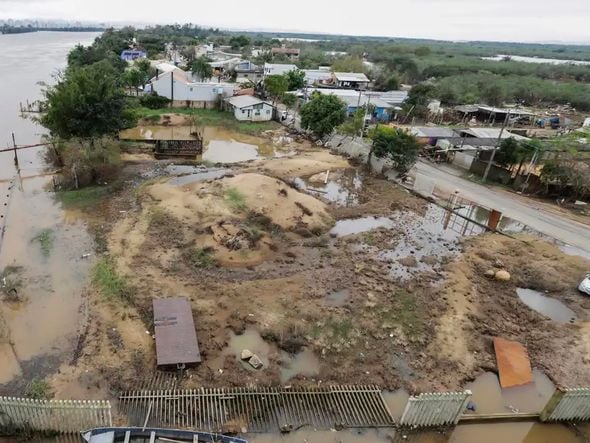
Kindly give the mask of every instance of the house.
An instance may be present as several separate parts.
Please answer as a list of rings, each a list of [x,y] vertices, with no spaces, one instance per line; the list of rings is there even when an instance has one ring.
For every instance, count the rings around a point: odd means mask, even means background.
[[[379,95],[380,99],[401,110],[402,105],[404,104],[408,97],[409,93],[408,91],[396,90],[398,91],[388,91]]]
[[[296,65],[292,64],[277,64],[265,63],[264,68],[264,76],[277,75],[282,75],[288,72],[298,69]]]
[[[272,48],[271,51],[272,56],[284,56],[290,60],[292,61],[296,61],[299,59],[300,53],[300,49],[298,48],[287,48],[283,46],[283,47],[276,48]]]
[[[250,81],[256,83],[260,82],[264,77],[264,69],[247,60],[242,60],[234,69],[236,76],[236,83],[245,83]]]
[[[191,78],[191,74],[175,67],[169,71],[157,74],[146,87],[146,93],[155,92],[159,95],[166,97],[172,101],[172,106],[182,107],[211,108],[218,106],[224,98],[233,96],[238,86],[234,84],[210,82],[194,82]]]
[[[460,135],[451,128],[444,127],[438,126],[427,126],[423,127],[410,127],[409,132],[417,138],[421,142],[429,145],[434,146],[441,140],[446,140],[458,138]]]
[[[501,133],[501,139],[513,138],[518,141],[529,141],[530,139],[526,137],[513,133],[506,129],[502,130],[501,128],[489,127],[484,128],[480,127],[478,128],[473,128],[463,129],[458,131],[461,137],[495,140],[499,139]]]
[[[305,81],[308,86],[321,85],[329,85],[333,82],[333,78],[330,67],[319,67],[319,69],[306,69],[302,70],[305,75]]]
[[[127,50],[123,50],[121,53],[120,57],[122,60],[129,61],[134,61],[138,59],[145,58],[147,57],[147,53],[142,50],[131,49]]]
[[[260,99],[249,95],[242,95],[228,98],[225,100],[226,108],[233,112],[236,119],[242,121],[268,121],[272,119],[274,107],[271,104]]]
[[[370,81],[364,73],[335,72],[333,74],[335,87],[346,89],[362,90],[366,89]]]
[[[237,57],[232,57],[234,58],[229,58],[222,60],[209,62],[209,64],[212,68],[214,75],[218,76],[225,73],[225,72],[230,71],[236,67],[241,62],[242,62],[241,58]]]

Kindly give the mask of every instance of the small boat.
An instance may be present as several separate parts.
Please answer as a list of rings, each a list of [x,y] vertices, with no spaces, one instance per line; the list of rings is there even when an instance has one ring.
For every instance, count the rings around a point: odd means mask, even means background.
[[[105,427],[103,428],[95,428],[81,433],[83,439],[88,443],[150,443],[199,443],[203,442],[216,443],[249,443],[245,439],[214,433],[186,430],[158,428],[120,427]]]

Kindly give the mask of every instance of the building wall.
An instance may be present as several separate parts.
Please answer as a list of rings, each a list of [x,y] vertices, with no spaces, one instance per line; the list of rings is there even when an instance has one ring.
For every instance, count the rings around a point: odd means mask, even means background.
[[[234,108],[234,115],[237,120],[244,121],[268,121],[272,120],[273,108],[271,105],[264,103],[260,110],[254,109],[253,106],[250,106],[242,108]],[[248,111],[250,111],[250,116],[248,116]]]
[[[217,102],[221,99],[233,96],[235,87],[234,85],[226,85],[206,83],[186,83],[182,81],[174,80],[173,93],[174,93],[172,98],[172,88],[171,79],[169,74],[165,74],[160,76],[158,80],[153,80],[152,85],[153,90],[160,95],[176,101]],[[218,92],[222,90],[221,94]]]
[[[453,164],[461,168],[468,170],[470,169],[475,157],[474,152],[456,152],[452,164]]]

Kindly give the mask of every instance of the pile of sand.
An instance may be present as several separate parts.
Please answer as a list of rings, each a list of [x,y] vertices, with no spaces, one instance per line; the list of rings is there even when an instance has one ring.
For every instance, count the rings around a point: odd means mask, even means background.
[[[327,151],[314,151],[297,155],[296,157],[284,158],[277,158],[266,161],[262,167],[263,171],[271,175],[282,178],[305,177],[329,170],[332,171],[349,167],[348,161],[344,158],[340,156],[334,155]]]

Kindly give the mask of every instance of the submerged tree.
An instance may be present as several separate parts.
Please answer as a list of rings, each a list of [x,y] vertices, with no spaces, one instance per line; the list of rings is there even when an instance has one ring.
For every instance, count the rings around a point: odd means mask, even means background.
[[[396,129],[383,126],[376,128],[373,134],[373,142],[371,150],[369,154],[369,163],[373,155],[379,158],[384,158],[392,161],[396,169],[403,174],[408,172],[416,162],[420,146],[416,138],[412,135],[400,129]]]
[[[301,116],[301,124],[304,129],[308,129],[320,140],[332,133],[334,129],[345,121],[346,117],[346,104],[336,96],[330,94],[326,95],[318,93],[313,93],[311,100],[302,107],[300,112]]]

